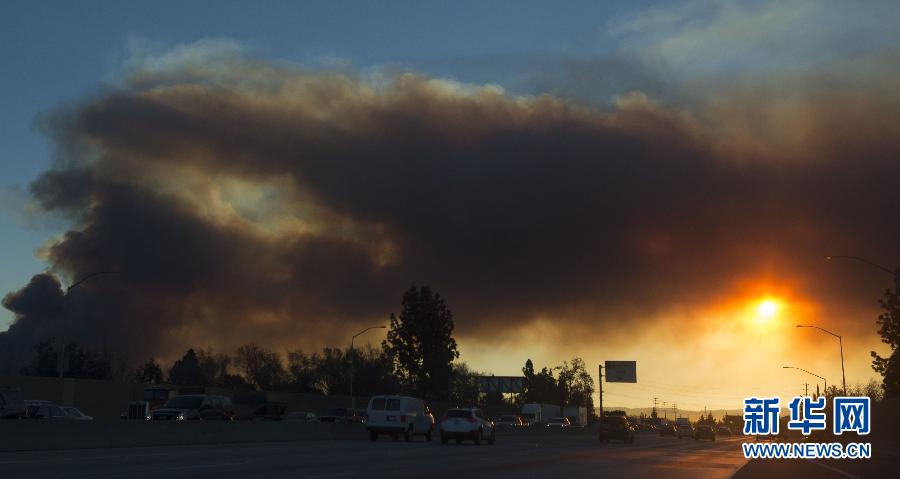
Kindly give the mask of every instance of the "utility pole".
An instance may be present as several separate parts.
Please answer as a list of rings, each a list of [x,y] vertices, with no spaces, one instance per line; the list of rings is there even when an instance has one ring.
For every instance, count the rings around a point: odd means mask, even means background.
[[[356,357],[354,347],[354,342],[355,338],[373,329],[386,329],[386,326],[381,325],[369,327],[352,336],[351,338],[350,353],[351,362],[350,367],[350,386],[351,408],[350,415],[355,415],[355,399],[353,385],[355,370]]]
[[[808,382],[806,383],[804,383],[805,391],[805,396],[808,396]]]
[[[674,402],[673,405],[673,412],[675,416],[676,421],[678,418],[677,406],[677,402]]]
[[[71,291],[83,283],[95,277],[103,275],[118,274],[118,271],[97,271],[83,277],[67,287],[64,295],[65,309],[62,318],[62,332],[60,340],[61,346],[58,356],[58,375],[61,381],[64,377],[66,346],[66,317],[68,314],[69,302],[69,298]]]
[[[603,366],[602,364],[598,366],[598,379],[599,401],[599,417],[598,422],[602,423],[603,419],[603,391],[602,387],[603,377]]]

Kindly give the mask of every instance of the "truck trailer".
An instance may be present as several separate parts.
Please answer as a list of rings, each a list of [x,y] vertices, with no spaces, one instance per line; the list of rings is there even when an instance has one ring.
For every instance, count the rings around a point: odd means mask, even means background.
[[[539,425],[544,424],[552,417],[560,417],[560,407],[552,404],[532,403],[527,403],[523,405],[521,414],[525,422],[529,425]]]

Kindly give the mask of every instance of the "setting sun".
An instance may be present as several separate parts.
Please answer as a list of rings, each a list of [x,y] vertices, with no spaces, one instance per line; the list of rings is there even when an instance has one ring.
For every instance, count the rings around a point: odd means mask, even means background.
[[[758,315],[762,318],[766,319],[771,318],[777,314],[779,308],[779,304],[773,300],[763,300],[757,308]]]

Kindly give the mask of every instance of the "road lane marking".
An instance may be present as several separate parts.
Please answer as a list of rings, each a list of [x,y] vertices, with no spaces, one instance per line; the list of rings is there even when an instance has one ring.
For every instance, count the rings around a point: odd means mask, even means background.
[[[824,468],[840,474],[851,479],[860,479],[860,477],[839,469],[835,467],[820,463],[814,460],[808,459],[804,459],[813,464]]]
[[[167,467],[166,470],[173,470],[194,469],[203,468],[220,467],[240,465],[246,465],[252,463],[249,461],[241,461],[243,462],[222,463],[193,465],[181,466]]]
[[[322,479],[338,477],[345,477],[357,475],[357,471],[352,471],[348,472],[344,472],[323,474],[317,475],[307,476],[303,476],[299,479]]]

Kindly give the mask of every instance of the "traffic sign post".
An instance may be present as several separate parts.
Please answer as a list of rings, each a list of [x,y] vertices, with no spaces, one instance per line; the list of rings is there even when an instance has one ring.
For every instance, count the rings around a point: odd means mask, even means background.
[[[604,375],[603,370],[606,369],[606,378],[607,382],[613,382],[636,383],[636,361],[605,361],[605,365],[598,365],[599,407],[599,421],[603,422],[603,390],[602,386]]]
[[[636,383],[636,361],[606,361],[605,365],[607,372],[607,382],[615,382]]]

